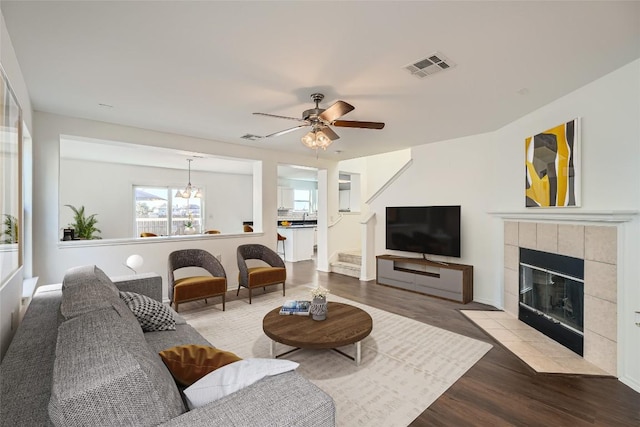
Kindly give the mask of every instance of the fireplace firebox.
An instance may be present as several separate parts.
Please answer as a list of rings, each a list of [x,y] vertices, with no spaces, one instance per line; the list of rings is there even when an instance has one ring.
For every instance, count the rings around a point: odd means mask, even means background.
[[[543,333],[578,354],[582,356],[584,344],[583,323],[584,315],[583,311],[584,303],[584,260],[561,255],[520,248],[520,280],[519,319]]]

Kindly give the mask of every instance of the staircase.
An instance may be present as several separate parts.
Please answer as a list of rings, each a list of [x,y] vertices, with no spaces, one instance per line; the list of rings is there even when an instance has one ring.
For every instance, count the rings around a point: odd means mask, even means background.
[[[362,259],[360,250],[356,250],[352,251],[339,252],[337,261],[331,263],[331,272],[345,275],[357,278],[360,278],[361,270],[361,261]]]

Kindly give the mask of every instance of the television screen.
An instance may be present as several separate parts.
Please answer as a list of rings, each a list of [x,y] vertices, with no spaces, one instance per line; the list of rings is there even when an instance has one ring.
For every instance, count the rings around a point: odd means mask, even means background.
[[[460,228],[461,206],[409,206],[405,207],[386,207],[386,248],[392,250],[456,257],[460,257]]]

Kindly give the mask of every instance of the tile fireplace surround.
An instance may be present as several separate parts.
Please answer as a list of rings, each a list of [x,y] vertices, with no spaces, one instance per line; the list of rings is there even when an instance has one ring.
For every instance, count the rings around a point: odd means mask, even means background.
[[[504,310],[517,318],[519,297],[519,247],[584,259],[584,359],[608,373],[617,377],[617,267],[618,261],[617,246],[617,228],[616,224],[606,225],[579,225],[564,223],[538,222],[529,222],[514,220],[504,220]]]

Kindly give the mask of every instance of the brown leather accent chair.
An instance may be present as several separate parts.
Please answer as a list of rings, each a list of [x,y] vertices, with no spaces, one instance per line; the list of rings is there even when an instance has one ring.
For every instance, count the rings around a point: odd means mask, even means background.
[[[177,313],[180,302],[181,303],[202,299],[207,303],[207,298],[218,296],[222,296],[222,304],[223,312],[225,309],[225,295],[227,288],[227,283],[226,274],[222,265],[214,256],[205,250],[197,249],[185,249],[172,252],[169,256],[168,261],[168,270],[169,298]],[[205,270],[211,275],[203,275],[184,277],[175,280],[174,271],[187,267],[199,267]]]
[[[266,246],[259,244],[247,244],[237,247],[237,260],[239,271],[237,296],[239,294],[240,288],[245,286],[249,291],[249,302],[251,305],[252,295],[252,289],[262,287],[266,290],[266,286],[276,285],[282,283],[283,293],[284,297],[285,293],[286,269],[284,262],[276,252]],[[247,266],[247,260],[258,260],[263,261],[257,266]]]

